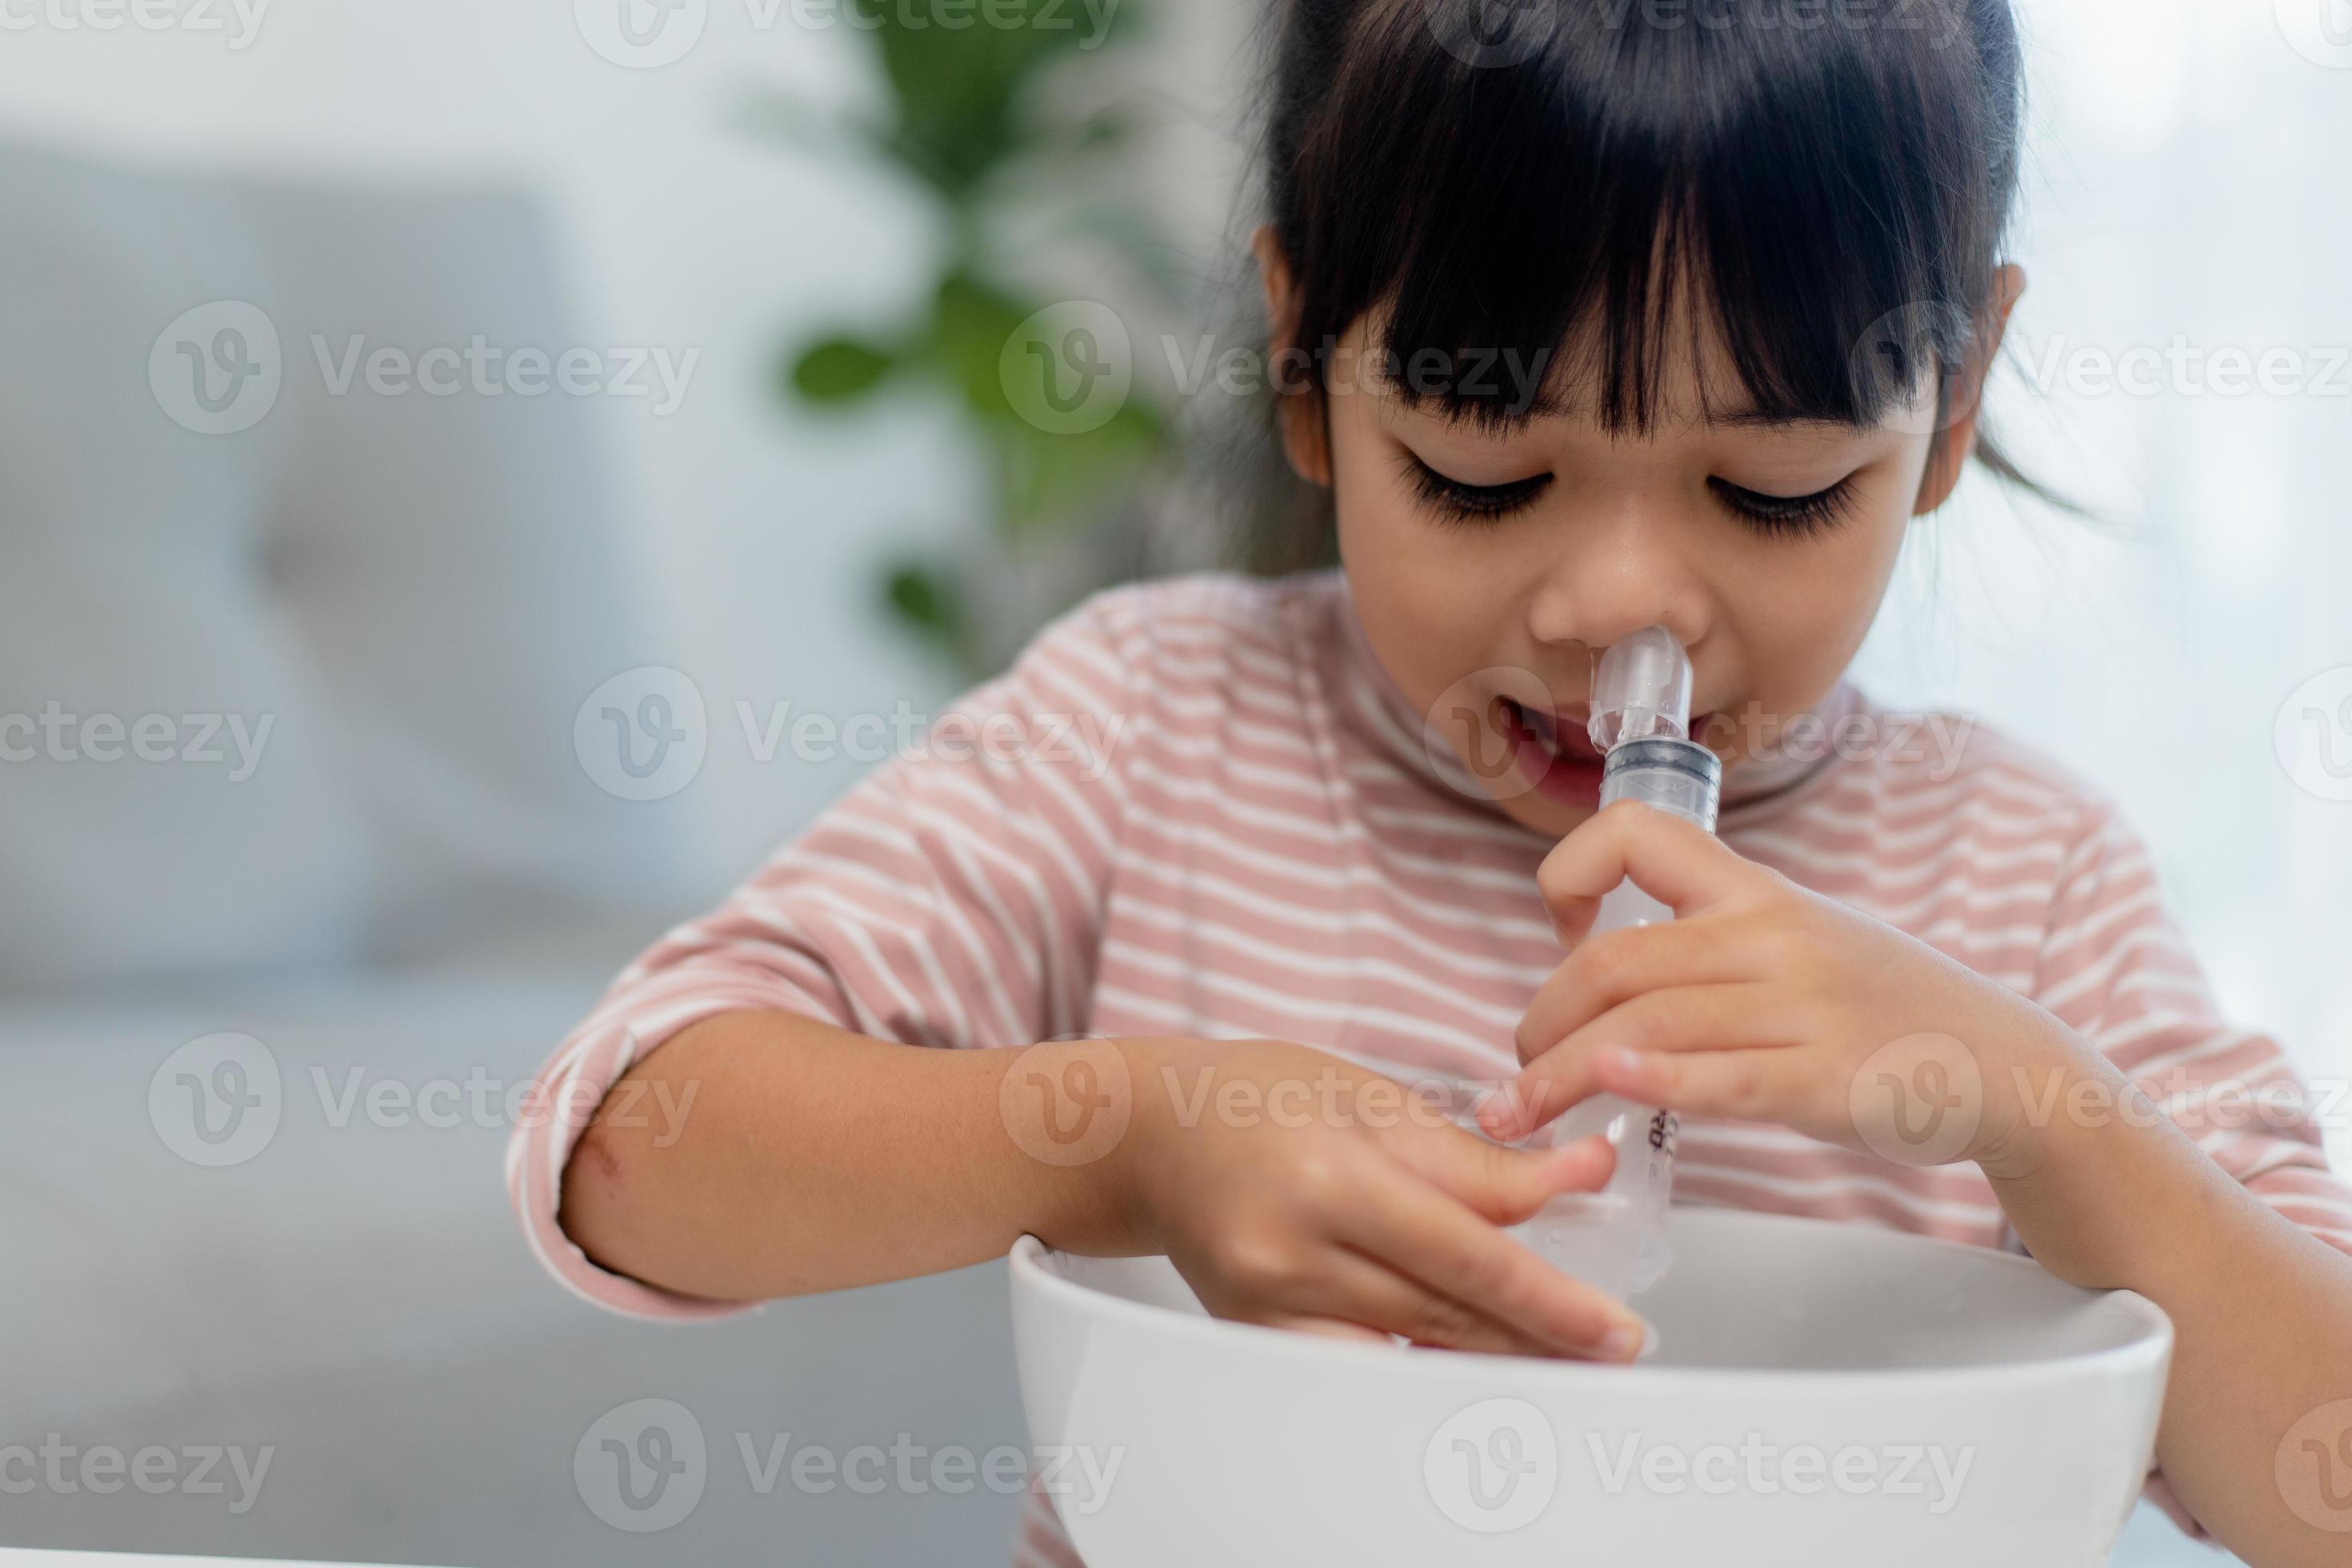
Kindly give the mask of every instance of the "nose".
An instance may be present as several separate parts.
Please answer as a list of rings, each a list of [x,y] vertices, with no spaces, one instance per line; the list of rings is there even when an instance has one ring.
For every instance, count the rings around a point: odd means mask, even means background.
[[[1707,590],[1666,511],[1656,499],[1627,494],[1597,510],[1584,512],[1556,537],[1527,609],[1529,634],[1544,647],[1598,651],[1645,626],[1664,624],[1688,648],[1696,647],[1711,620]]]

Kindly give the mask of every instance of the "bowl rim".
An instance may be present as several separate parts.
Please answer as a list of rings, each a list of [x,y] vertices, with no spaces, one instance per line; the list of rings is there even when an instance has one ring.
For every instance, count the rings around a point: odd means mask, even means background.
[[[2137,1322],[2140,1332],[2118,1346],[1990,1364],[1894,1368],[1683,1367],[1548,1360],[1491,1352],[1381,1346],[1181,1311],[1083,1286],[1046,1263],[1047,1256],[1065,1256],[1032,1234],[1018,1237],[1006,1257],[1016,1311],[1025,1292],[1109,1316],[1145,1331],[1204,1343],[1214,1340],[1237,1352],[1326,1359],[1339,1366],[1380,1367],[1410,1377],[1455,1377],[1465,1363],[1489,1371],[1508,1368],[1516,1380],[1537,1380],[1519,1391],[1528,1397],[1547,1388],[1577,1389],[1612,1377],[1638,1377],[1647,1387],[1734,1387],[1749,1390],[1811,1384],[1935,1391],[2137,1374],[2168,1367],[2176,1332],[2168,1313],[2146,1297],[2127,1289],[2082,1291],[2095,1303],[2119,1310]],[[1884,1237],[1897,1244],[1959,1251],[1992,1266],[2042,1269],[2032,1258],[1913,1233],[1885,1231]],[[1844,1226],[1855,1223],[1693,1205],[1689,1213],[1738,1216],[1738,1222],[1794,1226]]]

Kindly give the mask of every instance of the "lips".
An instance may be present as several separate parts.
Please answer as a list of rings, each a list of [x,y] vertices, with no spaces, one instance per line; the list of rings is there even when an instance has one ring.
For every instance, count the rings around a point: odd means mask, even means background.
[[[1500,723],[1506,733],[1524,729],[1550,752],[1573,761],[1598,764],[1603,760],[1601,752],[1591,744],[1587,731],[1589,713],[1582,708],[1562,708],[1547,711],[1526,707],[1507,698],[1499,698]]]
[[[1555,801],[1590,810],[1597,806],[1604,763],[1584,734],[1580,717],[1568,711],[1536,711],[1503,697],[1496,701],[1496,726],[1514,747],[1514,771],[1522,778],[1532,781],[1535,791]]]

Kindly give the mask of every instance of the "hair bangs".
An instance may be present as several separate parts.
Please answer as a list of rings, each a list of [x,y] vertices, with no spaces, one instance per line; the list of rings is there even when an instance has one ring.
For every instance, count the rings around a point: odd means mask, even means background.
[[[1294,26],[1289,47],[1327,47],[1323,90],[1278,108],[1274,131],[1276,226],[1303,300],[1296,341],[1330,374],[1335,342],[1366,315],[1386,386],[1412,405],[1495,427],[1572,406],[1612,430],[1646,432],[1667,417],[1813,420],[1866,426],[1960,363],[1983,310],[2014,176],[2015,59],[2007,31],[1907,36],[1886,24],[1794,26],[1806,0],[1720,5],[1663,26],[1643,0],[1541,7],[1545,36],[1507,64],[1443,46],[1443,0],[1378,0],[1331,17],[1328,37]],[[1675,353],[1688,355],[1697,406],[1666,407]],[[1922,12],[1966,13],[1968,0]]]

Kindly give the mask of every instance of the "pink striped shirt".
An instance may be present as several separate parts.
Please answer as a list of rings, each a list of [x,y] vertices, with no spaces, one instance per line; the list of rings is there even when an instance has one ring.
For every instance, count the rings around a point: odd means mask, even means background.
[[[518,1129],[508,1179],[531,1247],[561,1280],[593,1301],[625,1312],[689,1318],[741,1310],[675,1296],[597,1268],[558,1227],[559,1178],[585,1113],[635,1060],[691,1022],[730,1010],[794,1010],[880,1039],[938,1047],[1004,1047],[1080,1034],[1286,1038],[1400,1073],[1492,1080],[1514,1071],[1513,1028],[1561,954],[1534,879],[1549,843],[1450,783],[1420,721],[1371,655],[1337,572],[1267,582],[1209,574],[1097,595],[1044,632],[1008,673],[970,693],[930,732],[931,747],[883,765],[777,853],[717,911],[669,932],[632,965],[544,1068],[540,1089],[562,1113]],[[1908,737],[1846,684],[1822,714],[1877,720],[1881,743],[1734,770],[1718,830],[1740,854],[1899,929],[2048,1008],[2125,1068],[2231,1175],[2290,1221],[2352,1253],[2352,1192],[2330,1175],[2288,1059],[2270,1037],[2226,1023],[2164,902],[2149,857],[2107,800],[2018,742],[1945,715]],[[1906,1167],[1773,1128],[1689,1117],[1682,1128],[1675,1200],[1867,1223],[1990,1247],[2018,1247],[1976,1166]],[[1017,1554],[1024,1564],[1077,1563],[1044,1496],[1033,1490]],[[2157,1499],[2195,1530],[2158,1480]]]

